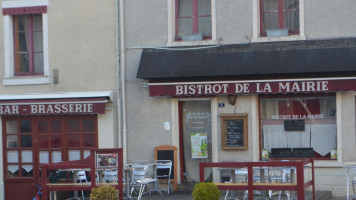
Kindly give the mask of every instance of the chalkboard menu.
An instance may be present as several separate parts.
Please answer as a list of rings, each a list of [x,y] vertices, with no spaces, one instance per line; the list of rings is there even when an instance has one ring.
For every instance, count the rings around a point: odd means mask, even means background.
[[[222,142],[222,149],[247,149],[247,116],[221,116],[221,130],[222,138],[221,136]]]
[[[227,146],[232,147],[239,147],[243,146],[243,120],[227,120],[227,139],[226,137]]]

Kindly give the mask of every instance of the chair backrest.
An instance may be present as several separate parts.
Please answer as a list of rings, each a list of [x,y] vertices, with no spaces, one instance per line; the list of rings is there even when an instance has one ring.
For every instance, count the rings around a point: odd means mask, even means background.
[[[77,181],[82,182],[89,182],[87,180],[85,171],[78,171],[77,174]]]
[[[107,182],[117,182],[117,171],[105,171],[104,174],[104,181]]]
[[[147,168],[148,170],[148,165],[140,165],[136,164],[131,166],[138,169],[134,169],[132,175],[132,181],[134,182],[145,179],[146,178]]]
[[[170,179],[172,167],[172,161],[170,160],[158,160],[155,162],[161,163],[156,166],[157,170],[157,177],[169,177],[169,179]]]

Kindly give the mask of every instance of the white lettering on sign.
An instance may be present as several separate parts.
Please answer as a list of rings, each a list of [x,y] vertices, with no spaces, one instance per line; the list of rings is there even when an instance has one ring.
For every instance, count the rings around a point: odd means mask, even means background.
[[[251,92],[249,90],[249,83],[245,83],[243,84],[235,84],[235,92],[236,94],[243,93],[247,93]]]
[[[75,103],[71,104],[43,104],[21,105],[0,105],[0,115],[8,115],[29,114],[51,114],[70,113],[92,113],[93,111],[93,104],[87,103],[86,104],[80,103],[77,104]]]
[[[279,83],[279,92],[285,93],[294,92],[319,92],[328,91],[328,81],[314,81],[316,82],[311,81],[309,82],[294,82],[293,84],[289,83],[291,82]]]
[[[325,92],[329,91],[329,81],[298,81],[294,82],[264,82],[248,83],[250,82],[242,83],[228,83],[206,84],[193,84],[179,85],[175,85],[175,95],[179,96],[200,95],[206,95],[229,94],[238,94],[261,93],[267,94],[274,93],[289,93],[312,92]],[[68,113],[67,108],[71,113],[75,109],[81,110],[79,107],[74,107],[71,105],[66,105],[66,107],[61,109]]]
[[[229,85],[227,84],[209,84],[205,85],[177,85],[175,86],[176,90],[176,95],[187,95],[206,94],[227,94]]]
[[[19,106],[15,105],[7,105],[5,106],[0,106],[0,115],[15,114],[19,114]]]
[[[320,119],[324,118],[324,114],[309,114],[307,115],[272,115],[272,119],[284,119],[282,120],[289,119]]]

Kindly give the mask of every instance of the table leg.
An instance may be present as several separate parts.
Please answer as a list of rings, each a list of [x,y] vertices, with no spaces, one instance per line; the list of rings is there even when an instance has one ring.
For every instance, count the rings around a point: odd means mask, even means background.
[[[126,197],[127,199],[131,199],[130,187],[129,182],[130,184],[129,178],[130,172],[131,171],[127,170],[125,172],[125,177],[126,189],[125,187],[126,191]]]
[[[230,171],[231,175],[231,183],[236,183],[235,169],[234,169]],[[236,197],[236,193],[235,190],[231,190],[231,194],[232,198],[235,198]]]

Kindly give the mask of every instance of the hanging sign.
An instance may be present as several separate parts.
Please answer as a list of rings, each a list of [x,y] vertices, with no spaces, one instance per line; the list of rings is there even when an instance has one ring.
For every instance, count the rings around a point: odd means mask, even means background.
[[[192,158],[208,158],[208,152],[207,137],[207,133],[192,133],[191,136],[191,144]]]

